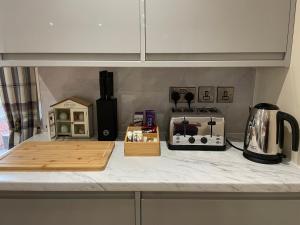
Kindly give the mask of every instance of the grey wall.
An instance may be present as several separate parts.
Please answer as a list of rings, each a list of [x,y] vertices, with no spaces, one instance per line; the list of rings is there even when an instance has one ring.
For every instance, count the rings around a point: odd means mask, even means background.
[[[118,106],[119,126],[121,131],[124,131],[132,119],[132,114],[136,111],[147,109],[153,109],[157,111],[158,121],[162,131],[166,131],[169,112],[172,106],[169,102],[169,86],[199,86],[203,85],[224,86],[235,86],[234,104],[223,104],[217,103],[205,105],[197,103],[197,106],[214,106],[220,108],[225,115],[227,130],[228,133],[240,133],[244,132],[244,128],[248,114],[248,107],[252,104],[255,79],[255,69],[249,68],[112,68],[108,70],[115,72],[115,95],[118,99]],[[102,69],[96,68],[39,68],[41,93],[44,127],[47,113],[50,105],[66,97],[73,96],[81,97],[94,102],[99,98],[99,92],[98,71]]]

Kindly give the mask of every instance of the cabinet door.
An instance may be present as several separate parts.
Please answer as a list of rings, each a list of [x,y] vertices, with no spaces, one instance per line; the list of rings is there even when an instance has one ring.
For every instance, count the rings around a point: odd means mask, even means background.
[[[289,21],[289,16],[291,4],[291,0],[183,0],[146,0],[146,52],[149,53],[275,53],[286,52]]]
[[[185,224],[192,225],[265,225],[299,225],[299,216],[300,200],[253,200],[249,199],[231,200],[216,200],[194,199],[144,199],[142,202],[142,225],[181,225]]]
[[[135,220],[134,213],[134,201],[129,199],[0,199],[0,214],[1,220],[0,224],[11,225],[122,225],[134,225]]]
[[[48,112],[48,131],[51,139],[56,138],[56,127],[55,118],[55,114],[54,110],[52,110]]]
[[[89,129],[88,124],[89,126],[88,117],[88,110],[86,109],[71,109],[71,115],[72,129],[71,127],[72,132],[72,136],[77,137],[88,137],[89,135]]]
[[[140,45],[139,0],[40,0],[0,0],[0,20],[3,26],[2,35],[4,52],[7,53],[139,53],[140,49]]]

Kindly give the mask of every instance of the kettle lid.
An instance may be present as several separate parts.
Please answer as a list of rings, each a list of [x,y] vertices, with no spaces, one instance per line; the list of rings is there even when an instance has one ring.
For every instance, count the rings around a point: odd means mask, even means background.
[[[267,103],[259,103],[261,104],[257,104],[254,108],[258,109],[273,110],[279,110],[279,107],[275,105]]]

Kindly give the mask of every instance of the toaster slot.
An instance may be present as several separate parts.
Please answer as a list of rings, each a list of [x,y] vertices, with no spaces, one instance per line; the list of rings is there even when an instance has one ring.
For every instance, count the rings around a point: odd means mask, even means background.
[[[174,128],[173,135],[181,135],[185,137],[186,135],[193,136],[197,135],[198,131],[198,128],[196,124],[192,124],[187,120],[184,117],[184,120],[182,122],[178,123],[174,123]]]
[[[212,136],[223,136],[224,138],[224,129],[225,131],[224,122],[224,118],[214,117],[212,117],[212,121],[214,124],[211,128],[211,132]]]

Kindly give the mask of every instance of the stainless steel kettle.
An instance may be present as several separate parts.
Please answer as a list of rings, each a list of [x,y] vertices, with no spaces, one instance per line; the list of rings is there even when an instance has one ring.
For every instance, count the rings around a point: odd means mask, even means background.
[[[279,110],[278,106],[270,104],[265,103],[261,103],[252,108],[248,119],[246,129],[244,143],[244,150],[243,155],[248,159],[259,163],[272,164],[280,163],[283,157],[282,153],[282,149],[284,144],[284,121],[287,121],[291,125],[292,133],[292,151],[298,151],[299,143],[299,126],[297,121],[294,117],[287,113],[283,112]]]

